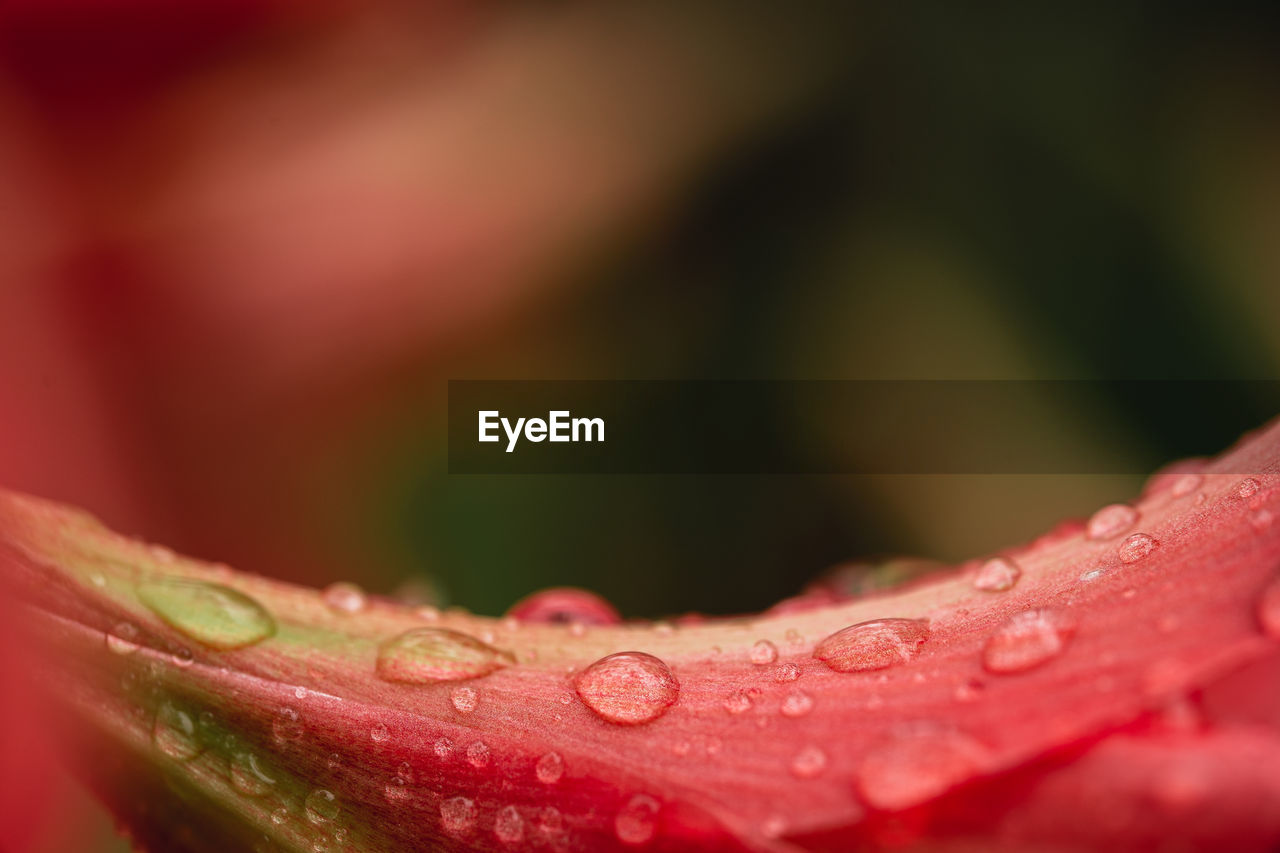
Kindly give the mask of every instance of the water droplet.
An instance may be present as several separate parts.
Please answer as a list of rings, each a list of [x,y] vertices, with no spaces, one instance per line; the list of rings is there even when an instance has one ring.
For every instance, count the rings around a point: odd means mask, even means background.
[[[272,730],[274,739],[280,743],[294,741],[300,738],[303,733],[303,729],[298,712],[290,707],[282,707],[272,722]]]
[[[982,653],[982,663],[987,670],[994,673],[1012,673],[1024,671],[1046,663],[1061,654],[1074,630],[1074,624],[1059,612],[1046,609],[1035,609],[1016,614],[1001,626],[987,641]]]
[[[1003,592],[1013,588],[1022,574],[1019,568],[1011,559],[1003,557],[995,557],[984,562],[973,577],[973,585],[975,589],[987,592]]]
[[[297,686],[294,691],[295,698],[302,700],[306,698],[308,694],[307,688],[301,686]]]
[[[377,723],[370,730],[370,736],[373,741],[377,743],[384,743],[389,739],[390,735],[389,727],[382,723]]]
[[[326,605],[333,611],[344,614],[353,614],[362,611],[367,603],[367,597],[364,591],[358,586],[352,583],[344,582],[338,582],[330,585],[323,590],[322,597]]]
[[[814,703],[812,697],[802,690],[797,690],[790,691],[783,699],[780,707],[781,713],[785,716],[795,718],[805,716],[812,710]]]
[[[478,696],[475,690],[468,686],[461,686],[454,689],[451,694],[451,702],[456,711],[463,714],[470,714],[475,708],[478,701]]]
[[[451,758],[454,748],[453,742],[448,737],[441,737],[433,744],[433,750],[439,760],[445,761]]]
[[[176,558],[175,553],[170,549],[164,546],[156,544],[151,544],[148,549],[149,553],[155,561],[166,564],[173,563]]]
[[[627,802],[615,817],[615,833],[620,842],[631,845],[640,845],[648,843],[655,836],[657,829],[657,820],[661,805],[653,797],[643,794],[636,794]]]
[[[218,584],[179,578],[164,578],[139,585],[138,598],[167,624],[203,645],[220,650],[232,650],[252,645],[276,634],[275,620],[258,602],[241,592]]]
[[[191,714],[170,703],[166,702],[159,707],[152,730],[153,742],[164,755],[179,761],[187,761],[199,755],[203,750],[198,734],[195,720]]]
[[[130,622],[120,622],[113,629],[112,633],[107,633],[105,639],[107,648],[112,652],[119,655],[131,655],[139,649],[139,629]]]
[[[1136,533],[1127,538],[1121,545],[1118,552],[1120,560],[1124,563],[1132,563],[1137,562],[1145,558],[1161,543],[1146,533]]]
[[[545,784],[554,784],[560,780],[564,770],[564,763],[562,758],[557,752],[548,752],[541,757],[536,765],[536,775],[539,781]]]
[[[464,633],[448,629],[420,628],[405,632],[383,644],[379,649],[376,666],[379,677],[392,682],[419,684],[468,679],[486,675],[514,662],[513,656]]]
[[[788,825],[786,818],[780,815],[775,814],[767,818],[761,825],[761,834],[768,839],[777,839],[782,837],[786,833]]]
[[[90,581],[97,589],[105,588],[106,584],[106,577],[102,574],[96,572],[90,575]]]
[[[490,751],[487,745],[482,741],[478,741],[471,743],[466,752],[467,758],[472,767],[482,768],[488,765],[490,760]]]
[[[786,631],[784,636],[787,642],[794,647],[801,647],[804,643],[804,638],[796,628],[791,628]]]
[[[607,721],[620,724],[640,724],[649,722],[663,715],[679,698],[679,684],[665,663],[656,657],[642,652],[622,652],[607,656],[595,662],[579,673],[574,684],[577,695],[590,709]]]
[[[559,810],[553,806],[547,806],[540,810],[538,823],[539,828],[544,834],[551,835],[559,834],[563,829],[563,818]]]
[[[813,656],[837,672],[855,672],[881,669],[910,661],[918,654],[919,647],[927,640],[929,633],[927,622],[923,620],[896,618],[886,618],[859,623],[843,629],[827,637],[816,646]]]
[[[477,809],[473,801],[460,795],[440,802],[441,827],[448,833],[452,835],[461,835],[467,832],[474,826],[477,815]]]
[[[1258,602],[1257,613],[1260,624],[1266,634],[1275,639],[1280,640],[1280,578],[1276,578],[1266,587]]]
[[[505,844],[519,844],[524,838],[524,822],[518,810],[513,805],[508,805],[499,810],[495,818],[494,827],[494,832],[499,841]]]
[[[985,689],[985,685],[980,681],[976,679],[970,679],[956,686],[954,694],[957,701],[962,702],[970,702],[975,701],[980,698]]]
[[[774,672],[774,677],[777,682],[782,683],[792,682],[798,679],[800,675],[800,669],[797,663],[791,661],[781,663]]]
[[[775,645],[767,639],[761,639],[752,646],[750,653],[750,659],[752,663],[758,666],[768,665],[775,662],[778,657],[778,651]]]
[[[440,613],[439,608],[431,605],[425,605],[415,609],[415,613],[421,620],[432,622],[437,621],[440,617]]]
[[[1261,508],[1255,510],[1250,513],[1249,520],[1251,525],[1256,531],[1261,532],[1265,531],[1272,525],[1274,518],[1272,513],[1267,508]]]
[[[1188,473],[1180,476],[1173,484],[1171,488],[1171,493],[1173,497],[1182,497],[1187,495],[1196,490],[1201,485],[1203,478],[1200,474],[1194,473]]]
[[[1133,526],[1138,521],[1138,512],[1132,507],[1125,504],[1113,504],[1104,507],[1095,512],[1086,525],[1086,537],[1092,540],[1103,540],[1116,537]]]
[[[188,648],[180,646],[172,650],[171,661],[177,666],[183,668],[189,667],[194,661],[194,657],[192,651]]]
[[[271,814],[271,819],[274,824],[281,825],[288,819],[288,812],[286,808],[281,807],[274,810]]]
[[[737,691],[727,696],[723,703],[723,707],[731,714],[737,715],[747,712],[752,706],[752,698],[745,692],[741,691]]]
[[[233,757],[230,768],[230,776],[234,788],[242,794],[252,797],[261,797],[270,791],[276,780],[267,774],[262,767],[257,756],[251,752],[240,752]]]
[[[603,598],[589,591],[575,588],[551,588],[534,593],[518,602],[509,609],[507,615],[525,623],[575,625],[611,625],[619,623],[621,619],[615,608]]]
[[[1260,482],[1252,477],[1244,479],[1237,484],[1236,491],[1237,496],[1242,499],[1246,499],[1256,494],[1260,488]]]
[[[312,823],[318,825],[328,824],[336,819],[341,811],[335,795],[331,791],[324,789],[316,789],[307,796],[305,802],[305,813],[308,820]]]
[[[1105,570],[1101,568],[1095,568],[1082,573],[1079,577],[1080,582],[1085,583],[1090,583],[1100,578],[1105,574]]]
[[[805,747],[793,757],[790,766],[791,772],[799,778],[807,779],[817,777],[825,771],[827,764],[827,757],[824,751],[816,746],[811,745]]]
[[[930,727],[909,730],[871,749],[858,768],[858,787],[864,799],[875,808],[898,811],[928,800],[971,778],[984,761],[985,749],[971,738],[958,732]]]

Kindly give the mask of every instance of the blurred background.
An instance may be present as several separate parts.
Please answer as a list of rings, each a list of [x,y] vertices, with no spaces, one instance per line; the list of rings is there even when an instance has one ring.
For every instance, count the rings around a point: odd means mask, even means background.
[[[1280,371],[1280,57],[1273,3],[982,4],[488,3],[321,0],[0,0],[0,485],[84,506],[114,527],[214,561],[317,586],[340,579],[495,614],[544,585],[583,585],[604,594],[628,617],[758,611],[843,559],[869,554],[914,554],[953,562],[1009,545],[1140,488],[1135,476],[776,477],[449,477],[444,384],[449,378],[1274,379]],[[122,850],[100,815],[9,719],[0,781],[8,850]],[[1034,424],[1072,446],[1107,436],[1146,458],[1183,448],[1199,414],[1154,420],[1122,398],[1085,394]],[[944,439],[945,423],[917,426]],[[812,439],[839,444],[838,429]]]

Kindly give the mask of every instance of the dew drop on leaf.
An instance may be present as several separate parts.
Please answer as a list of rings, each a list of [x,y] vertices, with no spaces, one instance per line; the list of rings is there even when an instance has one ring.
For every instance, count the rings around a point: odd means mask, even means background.
[[[1249,520],[1252,527],[1258,532],[1264,532],[1271,526],[1274,520],[1272,512],[1265,508],[1260,508],[1251,512],[1249,516]]]
[[[534,593],[513,605],[507,615],[521,622],[536,624],[556,624],[578,626],[584,631],[587,625],[601,626],[617,624],[622,620],[615,608],[607,601],[598,595],[589,591],[575,588],[551,588]]]
[[[1237,496],[1242,499],[1246,499],[1256,494],[1260,488],[1260,482],[1252,477],[1244,479],[1237,484],[1236,491]]]
[[[812,711],[814,704],[812,697],[804,691],[799,689],[790,691],[782,700],[780,708],[782,714],[787,717],[796,718],[804,716]]]
[[[615,817],[614,825],[616,837],[623,843],[637,846],[650,842],[657,833],[657,820],[661,805],[653,797],[643,794],[636,794],[625,804]]]
[[[1086,537],[1092,540],[1102,540],[1114,538],[1132,527],[1138,521],[1138,512],[1131,506],[1124,504],[1111,504],[1100,509],[1094,513],[1088,521],[1086,527]]]
[[[741,714],[751,709],[752,705],[752,699],[745,691],[736,691],[727,696],[722,705],[728,713],[735,715]]]
[[[1118,550],[1118,555],[1121,562],[1128,564],[1140,561],[1147,557],[1159,544],[1158,540],[1145,533],[1135,533],[1124,540]]]
[[[370,737],[374,742],[383,743],[389,739],[390,735],[389,729],[384,723],[377,723],[370,730]]]
[[[379,648],[376,666],[378,676],[387,681],[417,684],[468,679],[489,674],[514,662],[513,656],[462,632],[439,628],[419,628],[407,631],[386,642]]]
[[[796,777],[804,779],[814,778],[820,775],[825,771],[827,764],[827,756],[821,748],[813,745],[809,745],[801,749],[793,758],[790,764],[790,770]]]
[[[253,645],[275,634],[276,623],[263,606],[247,595],[219,584],[179,578],[165,578],[138,585],[138,598],[170,626],[203,645],[220,650],[231,650]]]
[[[480,768],[487,766],[490,760],[490,751],[487,745],[482,741],[474,741],[468,748],[466,753],[468,761],[473,767]]]
[[[928,623],[924,620],[897,618],[886,618],[859,623],[840,630],[821,641],[814,649],[813,656],[827,665],[830,669],[840,672],[856,672],[882,669],[910,661],[918,654],[919,648],[929,637]]]
[[[996,557],[987,560],[980,566],[973,578],[973,585],[975,589],[986,592],[1003,592],[1013,588],[1020,577],[1021,571],[1013,561],[1004,557]]]
[[[263,796],[269,792],[275,784],[276,780],[266,773],[255,753],[246,751],[238,753],[232,758],[230,766],[230,776],[233,786],[239,793],[252,797],[258,797]]]
[[[800,677],[800,669],[797,663],[793,661],[788,661],[779,665],[774,672],[775,681],[782,683],[794,682]]]
[[[323,590],[322,599],[329,608],[335,612],[343,614],[352,614],[360,612],[366,607],[367,597],[364,591],[357,585],[347,582],[338,582],[330,585]]]
[[[524,822],[518,810],[513,805],[507,805],[498,811],[494,821],[494,834],[501,843],[513,845],[520,843],[524,837]]]
[[[454,746],[452,741],[446,737],[441,737],[434,742],[433,750],[438,759],[445,761],[452,757]]]
[[[1276,578],[1266,587],[1258,601],[1257,614],[1259,622],[1265,634],[1274,639],[1280,640],[1280,578]]]
[[[340,808],[336,796],[330,791],[326,789],[317,789],[308,794],[305,800],[305,813],[308,820],[312,823],[318,825],[324,825],[332,822],[339,816]]]
[[[982,653],[982,664],[988,671],[1001,674],[1021,672],[1046,663],[1062,653],[1074,630],[1073,624],[1062,613],[1047,609],[1035,609],[1019,613],[1010,618],[988,638]]]
[[[178,761],[188,761],[198,755],[204,750],[199,738],[195,719],[191,714],[171,703],[165,702],[158,709],[152,731],[152,739],[157,748],[165,755]]]
[[[475,690],[468,686],[461,686],[454,689],[451,693],[451,702],[456,711],[463,714],[469,714],[476,708],[478,700],[478,696]]]
[[[750,653],[750,659],[752,663],[758,666],[762,666],[774,663],[778,657],[778,651],[775,645],[771,641],[764,639],[760,639],[752,647]]]
[[[106,634],[105,640],[107,648],[112,652],[119,655],[131,655],[139,649],[139,629],[130,622],[121,622],[114,627],[111,633]]]
[[[563,774],[564,764],[562,757],[557,752],[548,752],[539,759],[536,765],[536,775],[539,781],[545,784],[556,784]]]
[[[574,682],[575,692],[585,705],[603,719],[613,723],[630,725],[647,723],[660,717],[679,699],[679,684],[665,663],[658,658],[643,652],[621,652],[600,659],[580,672]]]
[[[558,835],[563,829],[563,818],[559,810],[553,806],[547,806],[540,810],[538,818],[538,827],[545,835]]]
[[[475,823],[477,815],[477,809],[473,801],[465,797],[458,796],[441,801],[440,808],[441,826],[448,833],[452,835],[460,835],[469,831]]]
[[[1173,497],[1183,497],[1198,489],[1204,479],[1200,474],[1194,473],[1187,473],[1179,477],[1173,484],[1171,488],[1171,493]]]
[[[875,808],[895,811],[912,806],[936,796],[971,778],[984,759],[986,751],[978,742],[959,732],[943,729],[924,728],[920,730],[903,732],[872,748],[858,767],[858,788],[864,799]]]
[[[303,729],[298,712],[291,707],[282,707],[272,721],[272,728],[273,738],[279,743],[294,741],[300,738],[303,733]]]

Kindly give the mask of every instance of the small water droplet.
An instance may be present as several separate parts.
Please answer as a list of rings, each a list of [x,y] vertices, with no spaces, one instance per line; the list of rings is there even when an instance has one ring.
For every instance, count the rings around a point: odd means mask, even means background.
[[[191,666],[194,661],[194,657],[192,651],[188,648],[180,646],[172,650],[171,661],[177,666],[183,668]]]
[[[433,746],[433,750],[439,760],[445,761],[451,758],[454,748],[453,742],[448,737],[442,737],[437,739]]]
[[[1276,578],[1268,585],[1263,592],[1258,602],[1257,611],[1259,622],[1264,632],[1274,639],[1280,640],[1280,578]]]
[[[467,634],[449,629],[433,628],[419,628],[405,632],[386,642],[379,649],[376,666],[379,677],[392,682],[419,684],[468,679],[485,675],[514,663],[514,657],[508,652],[497,649]]]
[[[657,800],[645,794],[637,794],[632,797],[616,815],[614,824],[616,837],[623,843],[631,845],[642,845],[652,840],[657,830],[657,822],[660,806]]]
[[[390,735],[389,727],[382,723],[376,723],[370,730],[370,736],[373,741],[379,743],[384,743],[389,739]]]
[[[985,689],[985,685],[977,679],[969,679],[956,686],[954,693],[956,700],[960,702],[970,702],[975,701],[980,698]]]
[[[816,746],[811,745],[803,748],[793,758],[790,765],[791,772],[799,778],[807,779],[817,777],[825,771],[827,764],[827,756],[823,750]]]
[[[307,688],[301,686],[297,686],[294,691],[295,698],[302,700],[306,698],[308,694]]]
[[[728,713],[735,715],[741,714],[751,709],[752,705],[752,699],[748,694],[742,691],[736,691],[725,698],[723,706]]]
[[[544,784],[554,784],[560,780],[564,770],[564,763],[562,758],[557,752],[548,752],[539,759],[536,765],[536,775],[538,780]]]
[[[499,810],[495,818],[494,827],[494,832],[499,841],[505,844],[518,844],[524,839],[524,822],[518,810],[513,805],[508,805]]]
[[[1114,538],[1132,527],[1138,521],[1138,512],[1132,507],[1125,504],[1113,504],[1104,507],[1095,512],[1086,525],[1086,537],[1092,540],[1102,540]]]
[[[1117,551],[1121,562],[1128,564],[1140,561],[1147,557],[1154,550],[1159,546],[1159,541],[1145,533],[1135,533],[1124,540]]]
[[[890,811],[898,811],[925,801],[971,778],[985,760],[986,750],[972,738],[955,731],[926,726],[918,729],[902,731],[899,735],[872,748],[866,755],[858,769],[858,787],[864,799],[874,807]]]
[[[799,689],[790,691],[783,699],[780,707],[781,713],[785,716],[795,718],[805,716],[812,710],[814,702],[811,696],[804,691]]]
[[[363,610],[367,603],[367,597],[365,593],[358,585],[347,582],[338,582],[329,585],[323,590],[322,595],[323,600],[330,609],[341,614],[354,614]]]
[[[1200,474],[1194,473],[1187,473],[1180,476],[1173,484],[1171,488],[1171,493],[1173,497],[1182,497],[1187,495],[1196,490],[1201,485],[1203,478]]]
[[[778,651],[775,645],[767,639],[760,639],[752,647],[750,653],[750,659],[753,664],[760,666],[771,664],[777,660],[778,656]]]
[[[200,741],[195,720],[190,713],[166,701],[158,710],[153,727],[152,736],[154,744],[165,755],[176,760],[185,761],[192,759],[201,753],[204,747]]]
[[[440,802],[441,827],[448,833],[455,836],[465,834],[474,826],[477,815],[477,809],[473,801],[465,797],[457,796]]]
[[[272,722],[272,730],[274,739],[279,743],[290,742],[299,739],[303,733],[303,729],[298,712],[290,707],[282,707]]]
[[[987,560],[981,565],[973,578],[973,585],[975,589],[987,592],[1001,592],[1011,590],[1020,578],[1021,572],[1018,566],[1010,559],[1003,557],[996,557]]]
[[[799,678],[800,674],[800,668],[798,664],[792,661],[781,663],[774,672],[774,677],[777,682],[782,683],[793,682]]]
[[[112,652],[119,655],[131,655],[139,649],[139,629],[130,622],[120,622],[113,629],[112,633],[106,634],[106,646]]]
[[[431,605],[424,605],[415,609],[414,613],[421,619],[425,621],[434,622],[440,618],[440,609]]]
[[[1274,517],[1271,511],[1265,508],[1261,508],[1251,511],[1249,519],[1251,525],[1256,531],[1261,532],[1265,531],[1270,528],[1274,520]]]
[[[679,699],[679,684],[665,663],[654,656],[641,652],[622,652],[607,656],[595,662],[579,673],[574,683],[576,694],[589,708],[602,718],[610,722],[629,725],[647,723],[663,715]]]
[[[473,767],[482,768],[488,765],[490,760],[490,751],[487,745],[482,741],[476,741],[468,746],[466,753],[469,762]]]
[[[1059,612],[1047,609],[1034,609],[1015,614],[989,637],[983,649],[982,664],[990,672],[1004,674],[1024,671],[1046,663],[1061,654],[1074,630],[1074,624]]]
[[[337,819],[340,809],[336,796],[331,791],[324,789],[316,789],[305,798],[305,813],[308,820],[312,823],[318,825],[327,824]]]
[[[106,577],[102,574],[96,572],[90,575],[90,581],[94,587],[101,589],[106,587]]]
[[[1080,582],[1085,583],[1090,583],[1100,578],[1105,574],[1105,570],[1101,568],[1095,568],[1084,572],[1079,577]]]
[[[451,694],[451,702],[456,711],[463,714],[469,714],[476,708],[478,700],[477,692],[472,688],[468,686],[461,686],[454,689]]]
[[[1256,494],[1260,488],[1260,482],[1252,477],[1244,479],[1237,484],[1236,491],[1237,496],[1242,499],[1246,499]]]
[[[773,840],[780,838],[786,833],[788,825],[786,818],[780,815],[775,814],[767,818],[761,825],[761,834],[766,838]]]
[[[784,636],[787,642],[794,647],[799,647],[804,645],[804,638],[797,629],[791,628],[786,631]]]
[[[155,561],[166,564],[173,563],[176,559],[175,553],[170,549],[164,546],[156,544],[151,544],[148,549],[150,554]]]
[[[882,669],[910,661],[918,654],[919,647],[927,640],[929,633],[927,622],[923,620],[896,618],[886,618],[859,623],[841,630],[827,637],[816,646],[813,656],[837,672],[855,672]]]
[[[688,755],[691,749],[690,742],[681,740],[674,743],[671,748],[674,755],[681,757]]]
[[[563,818],[559,810],[553,806],[547,806],[540,810],[538,822],[539,828],[544,834],[551,835],[559,834],[563,829]]]
[[[231,781],[235,789],[246,796],[255,797],[263,796],[271,790],[276,780],[266,773],[255,754],[251,752],[242,752],[235,755],[231,761],[230,772]]]
[[[275,621],[262,605],[247,595],[222,585],[180,578],[165,578],[139,585],[138,598],[170,626],[205,646],[220,650],[232,650],[252,645],[274,635],[276,631]]]
[[[288,817],[288,812],[286,808],[281,807],[274,810],[271,814],[271,819],[274,824],[279,825],[284,824]]]

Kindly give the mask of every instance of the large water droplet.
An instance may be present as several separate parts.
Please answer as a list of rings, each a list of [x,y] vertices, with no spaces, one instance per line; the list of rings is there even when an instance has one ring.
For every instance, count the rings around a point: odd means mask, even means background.
[[[328,824],[337,819],[340,812],[340,807],[336,797],[331,791],[324,789],[316,789],[307,796],[305,802],[305,813],[308,820],[312,823],[318,825]]]
[[[922,619],[886,618],[855,624],[828,636],[815,647],[813,656],[835,671],[852,672],[882,669],[909,661],[917,655],[920,646],[929,636],[928,623]]]
[[[870,749],[858,769],[858,787],[865,800],[874,807],[890,811],[897,811],[924,802],[971,778],[982,764],[986,751],[981,745],[966,735],[950,730],[928,727],[915,731],[909,731]]]
[[[106,634],[105,640],[107,648],[112,652],[119,655],[131,655],[139,649],[139,629],[130,622],[122,622],[117,624],[111,633]]]
[[[256,755],[251,752],[242,752],[235,755],[232,759],[230,767],[230,776],[234,789],[247,796],[254,797],[263,796],[269,792],[275,784],[276,780],[266,773]]]
[[[170,626],[206,646],[220,650],[231,650],[255,644],[273,635],[276,631],[275,621],[262,605],[242,592],[217,584],[181,578],[164,578],[138,585],[138,598]]]
[[[652,840],[657,830],[657,820],[661,805],[653,797],[643,794],[637,794],[628,801],[615,817],[615,833],[620,842],[631,845],[642,845]]]
[[[514,806],[508,805],[499,810],[495,818],[494,827],[495,836],[504,844],[518,844],[524,839],[524,822],[519,812]]]
[[[1001,626],[987,641],[982,654],[984,668],[994,673],[1012,673],[1024,671],[1048,662],[1062,653],[1074,630],[1074,624],[1061,613],[1046,609],[1035,609],[1016,614]]]
[[[995,557],[984,562],[973,577],[973,585],[975,589],[988,592],[1002,592],[1013,588],[1020,577],[1021,571],[1013,561],[1004,557]]]
[[[564,763],[562,758],[557,752],[548,752],[541,757],[536,765],[536,775],[539,781],[545,784],[554,784],[560,780],[564,770]]]
[[[514,663],[514,657],[508,652],[497,649],[469,635],[449,629],[431,628],[420,628],[407,631],[384,643],[379,649],[376,666],[378,675],[386,681],[417,684],[468,679],[483,676]]]
[[[1135,533],[1124,540],[1118,550],[1118,555],[1122,563],[1134,563],[1142,560],[1148,556],[1159,544],[1158,540],[1145,533]]]
[[[190,713],[166,701],[158,709],[152,732],[153,742],[164,755],[179,761],[185,761],[193,759],[203,751],[195,719]]]
[[[793,690],[784,697],[780,707],[781,713],[785,716],[795,718],[805,716],[812,710],[814,703],[813,699],[804,690]]]
[[[775,645],[769,640],[763,639],[756,642],[752,647],[750,653],[750,658],[752,663],[758,666],[768,665],[775,662],[778,657],[778,651]]]
[[[451,702],[456,711],[463,714],[470,714],[475,708],[478,701],[478,696],[476,691],[472,688],[468,686],[461,686],[454,689],[451,693]]]
[[[656,657],[642,652],[620,652],[598,660],[579,673],[574,684],[577,695],[593,711],[607,721],[620,724],[640,724],[649,722],[661,716],[679,699],[679,684],[665,663]]]
[[[793,758],[790,765],[791,772],[799,778],[807,779],[817,777],[825,771],[827,764],[827,757],[824,751],[816,746],[811,745],[803,748]]]
[[[358,586],[352,583],[344,582],[338,582],[330,585],[323,590],[322,597],[326,605],[333,611],[344,614],[353,614],[362,611],[367,603],[367,597],[364,591]]]
[[[617,624],[622,620],[611,604],[596,594],[578,588],[551,588],[534,593],[518,602],[509,609],[507,615],[526,623],[545,624],[559,624],[577,626]]]
[[[1134,508],[1125,504],[1113,504],[1104,507],[1095,512],[1086,525],[1086,536],[1092,540],[1102,540],[1114,538],[1132,527],[1138,521],[1138,513]]]
[[[448,833],[452,835],[461,835],[467,832],[474,826],[477,815],[477,809],[473,801],[465,797],[457,796],[440,802],[441,827]]]

